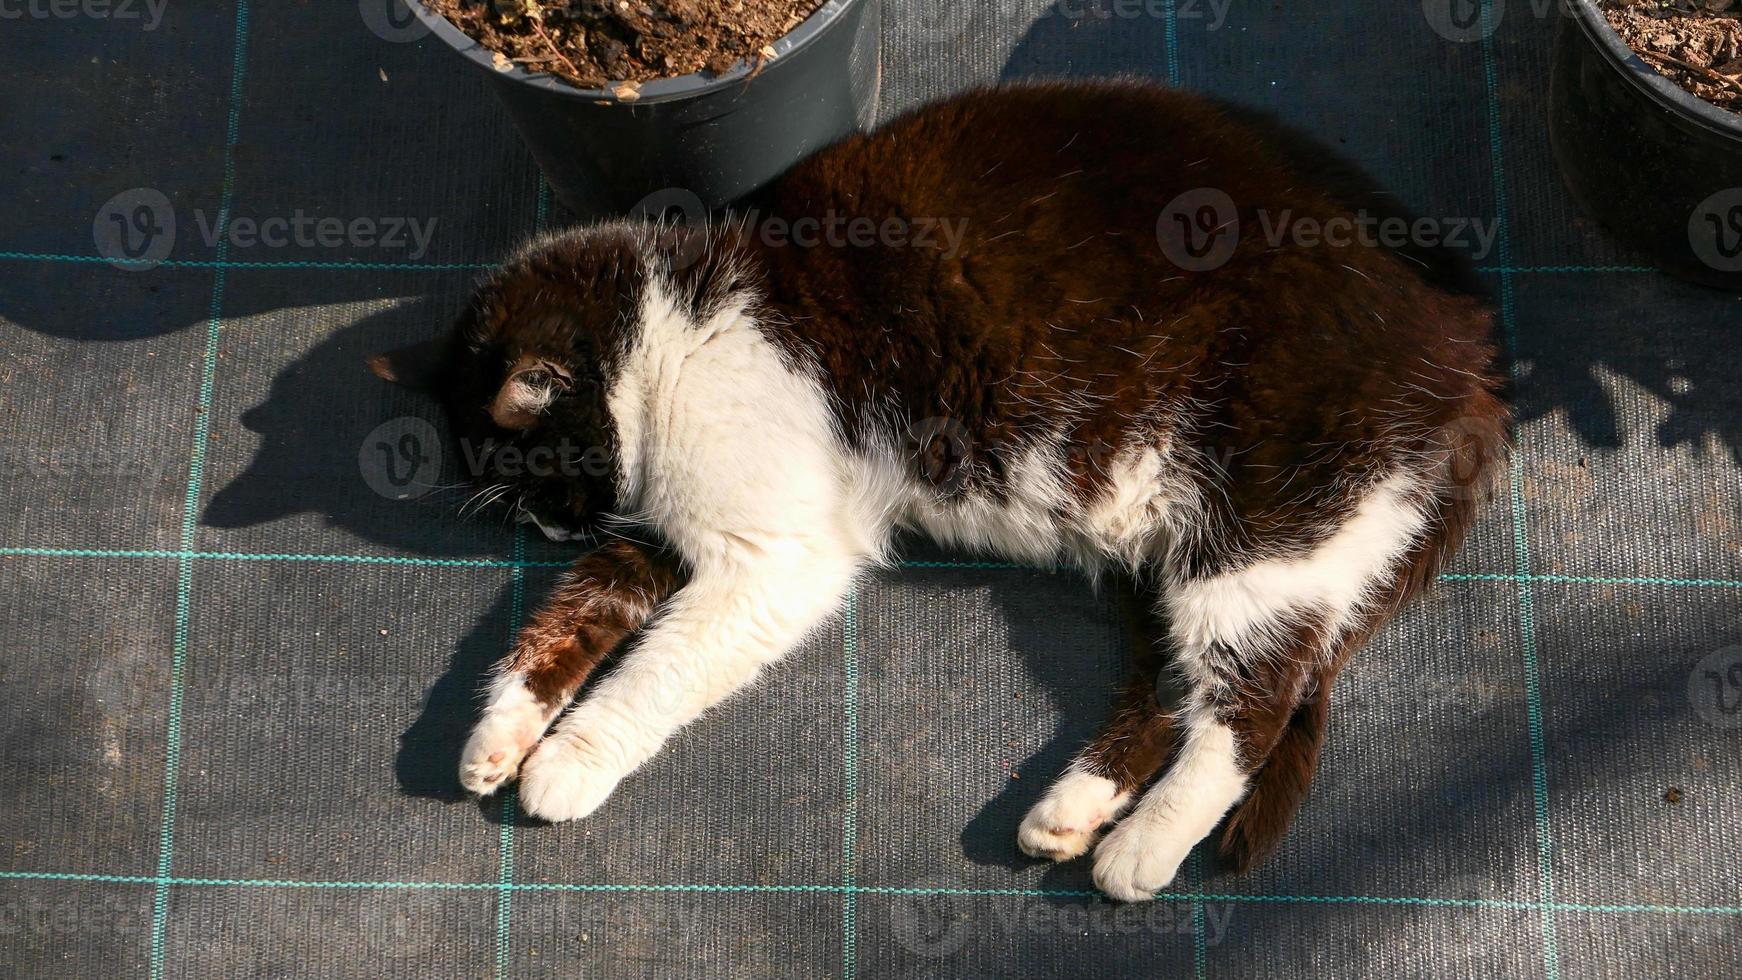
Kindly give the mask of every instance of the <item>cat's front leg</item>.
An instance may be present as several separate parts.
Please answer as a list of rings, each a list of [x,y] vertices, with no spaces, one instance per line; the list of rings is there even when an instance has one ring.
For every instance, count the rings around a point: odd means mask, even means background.
[[[469,791],[486,796],[505,784],[519,769],[524,758],[602,660],[630,634],[642,626],[657,606],[681,584],[683,572],[675,556],[629,540],[615,539],[580,559],[562,578],[550,599],[520,630],[513,650],[495,669],[486,706],[463,751],[460,766],[460,782]]]
[[[527,813],[552,821],[576,819],[592,813],[610,794],[620,780],[654,755],[673,732],[752,680],[766,666],[779,658],[843,601],[858,561],[855,556],[833,553],[732,562],[701,570],[665,605],[660,616],[613,671],[538,746],[523,767],[519,799]]]

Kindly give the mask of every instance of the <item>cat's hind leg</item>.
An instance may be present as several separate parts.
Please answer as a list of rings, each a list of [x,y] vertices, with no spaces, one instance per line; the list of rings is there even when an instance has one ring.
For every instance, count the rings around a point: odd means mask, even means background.
[[[1175,578],[1162,587],[1174,663],[1191,688],[1179,717],[1179,745],[1169,769],[1096,848],[1094,874],[1097,886],[1116,899],[1146,900],[1171,882],[1189,851],[1246,795],[1252,778],[1279,743],[1320,670],[1342,664],[1349,648],[1371,632],[1400,598],[1399,583],[1408,580],[1431,520],[1411,477],[1399,476],[1377,484],[1335,530],[1304,555],[1254,561],[1214,575]]]
[[[1132,671],[1119,694],[1112,713],[1094,740],[1084,748],[1026,815],[1018,830],[1018,846],[1030,856],[1061,861],[1079,856],[1091,846],[1102,827],[1120,815],[1173,751],[1173,727],[1169,712],[1174,699],[1166,695],[1172,684],[1157,685],[1166,667],[1163,632],[1156,621],[1153,595],[1136,583],[1120,579],[1118,594],[1131,652]]]
[[[495,667],[483,712],[462,752],[459,777],[464,788],[485,796],[497,790],[519,771],[522,762],[558,714],[612,650],[647,621],[656,607],[682,583],[683,574],[676,557],[636,542],[616,538],[578,560],[562,578],[550,599],[520,630],[513,650]]]
[[[1197,647],[1185,636],[1175,635],[1181,673],[1189,678],[1190,689],[1176,717],[1178,746],[1166,771],[1096,848],[1094,868],[1095,884],[1110,896],[1125,901],[1145,900],[1170,883],[1193,845],[1209,834],[1244,796],[1281,737],[1324,650],[1325,622],[1317,614],[1280,611],[1237,640],[1217,639]]]

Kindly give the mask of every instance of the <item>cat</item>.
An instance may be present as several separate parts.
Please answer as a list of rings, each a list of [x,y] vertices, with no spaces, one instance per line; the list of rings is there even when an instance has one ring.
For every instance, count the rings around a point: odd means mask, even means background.
[[[578,560],[493,674],[485,709],[462,754],[461,783],[487,795],[518,776],[520,805],[551,822],[587,817],[681,726],[745,685],[838,609],[857,574],[889,561],[898,531],[1036,566],[1070,565],[1121,584],[1147,641],[1107,723],[1021,821],[1017,845],[1033,856],[1066,861],[1093,849],[1093,881],[1113,899],[1143,901],[1168,885],[1191,847],[1222,825],[1221,854],[1242,870],[1272,850],[1290,823],[1316,769],[1333,681],[1348,658],[1456,549],[1509,446],[1509,421],[1489,308],[1459,257],[1415,242],[1328,245],[1266,235],[1275,221],[1407,215],[1354,167],[1253,111],[1134,82],[1060,82],[979,89],[921,109],[814,155],[744,204],[703,224],[609,221],[543,235],[488,275],[447,336],[372,359],[375,373],[440,396],[475,477],[555,539],[604,532],[604,544]],[[570,708],[591,671],[621,646],[621,661]],[[914,242],[921,219],[960,233]]]

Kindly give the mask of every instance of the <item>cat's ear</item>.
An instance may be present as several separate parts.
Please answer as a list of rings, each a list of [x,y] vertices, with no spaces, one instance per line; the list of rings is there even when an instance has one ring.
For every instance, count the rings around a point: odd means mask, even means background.
[[[427,394],[435,389],[446,343],[441,339],[433,339],[375,355],[368,359],[367,363],[371,371],[380,378]]]
[[[517,431],[531,428],[539,417],[556,399],[560,392],[571,390],[575,384],[572,372],[555,362],[541,358],[523,357],[513,367],[489,408],[490,417],[502,428]]]

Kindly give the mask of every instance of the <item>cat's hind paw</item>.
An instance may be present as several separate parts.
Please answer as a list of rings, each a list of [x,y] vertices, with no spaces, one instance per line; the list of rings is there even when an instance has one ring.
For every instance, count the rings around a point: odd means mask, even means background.
[[[1018,830],[1018,844],[1023,852],[1033,857],[1059,861],[1071,860],[1087,851],[1102,826],[1117,816],[1129,801],[1129,794],[1121,793],[1112,780],[1073,769],[1062,775],[1024,818]]]
[[[1165,821],[1139,811],[1113,829],[1096,848],[1092,877],[1098,889],[1118,901],[1132,902],[1152,900],[1157,892],[1171,883],[1196,839],[1188,839]]]

